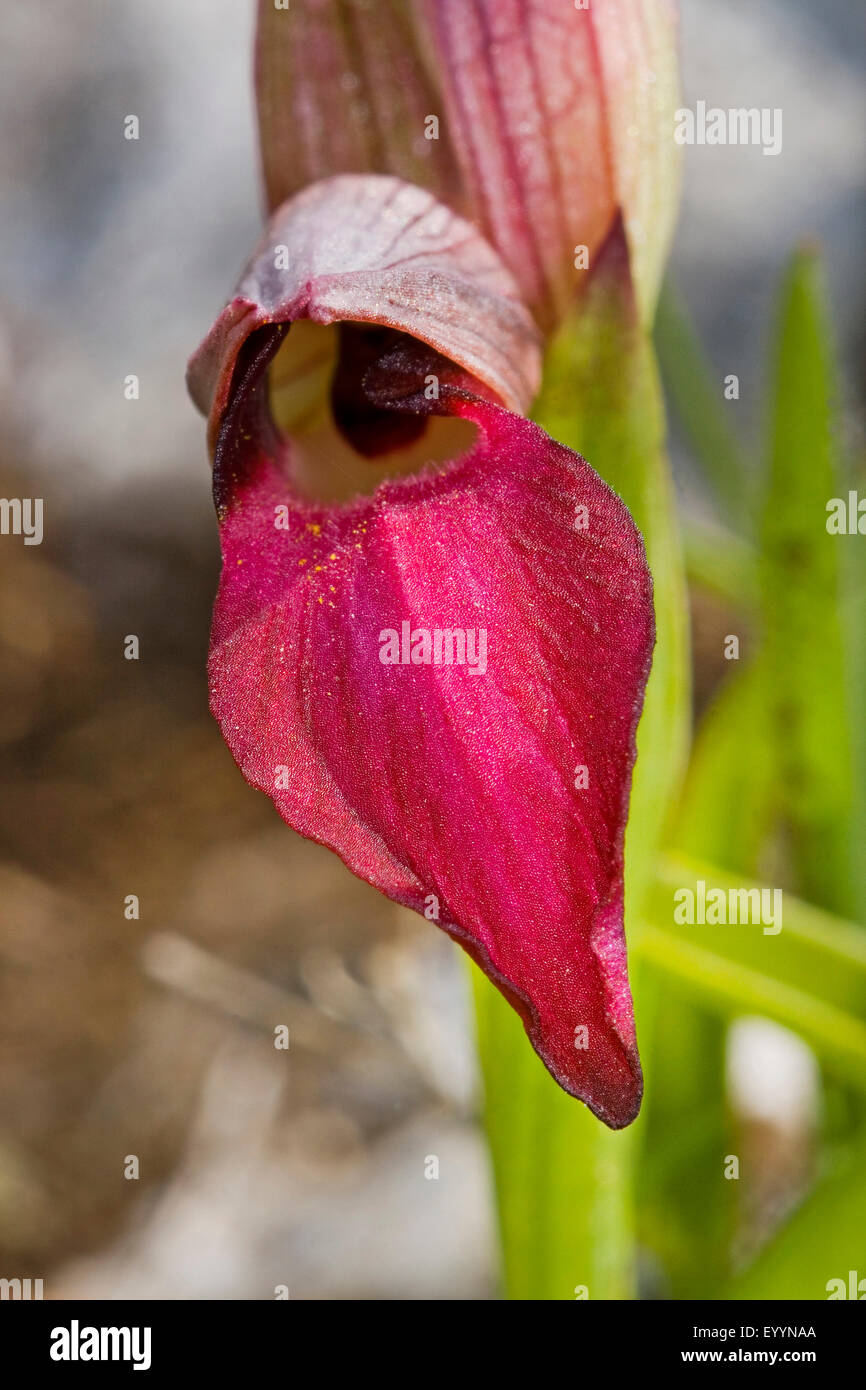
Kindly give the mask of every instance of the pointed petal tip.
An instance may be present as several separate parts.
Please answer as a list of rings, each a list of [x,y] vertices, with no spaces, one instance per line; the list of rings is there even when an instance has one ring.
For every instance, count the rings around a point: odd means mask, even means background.
[[[600,1120],[613,1130],[626,1128],[638,1117],[643,1099],[643,1076],[634,1031],[632,1004],[625,969],[625,937],[619,914],[621,967],[614,992],[605,981],[608,1008],[602,1025],[590,1038],[589,1029],[571,1032],[571,1016],[566,1019],[569,1028],[562,1030],[563,1016],[554,1019],[552,1027],[545,1025],[542,1007],[516,988],[514,982],[501,974],[487,953],[459,929],[446,928],[478,966],[496,986],[521,1018],[529,1041],[552,1078],[566,1093],[583,1103]],[[610,1011],[611,994],[617,997],[617,1017]]]

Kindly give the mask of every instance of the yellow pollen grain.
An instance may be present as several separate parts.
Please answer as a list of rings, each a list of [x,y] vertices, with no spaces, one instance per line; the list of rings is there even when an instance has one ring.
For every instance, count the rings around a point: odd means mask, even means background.
[[[321,526],[316,523],[306,523],[306,529],[310,531],[317,536],[321,533]]]

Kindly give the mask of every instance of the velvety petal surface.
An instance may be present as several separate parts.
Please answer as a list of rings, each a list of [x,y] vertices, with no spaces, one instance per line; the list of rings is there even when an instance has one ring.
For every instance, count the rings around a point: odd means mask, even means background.
[[[341,176],[313,186],[278,210],[230,303],[190,364],[190,390],[209,418],[223,561],[209,664],[213,712],[246,778],[270,796],[290,826],[334,849],[359,876],[441,925],[473,956],[519,1012],[534,1047],[557,1080],[614,1128],[630,1123],[640,1105],[641,1079],[624,953],[622,848],[639,713],[654,640],[651,586],[641,537],[622,503],[581,458],[503,405],[526,408],[539,372],[536,331],[508,272],[476,231],[421,191],[381,176]],[[331,371],[328,399],[345,435],[371,454],[435,414],[476,427],[476,445],[438,469],[426,467],[343,504],[315,502],[299,483],[300,443],[273,418],[273,371],[296,335],[333,323],[340,326],[341,357],[322,371],[314,341],[301,354],[301,376],[322,386]]]
[[[630,1123],[639,1108],[642,1087],[624,953],[622,848],[636,727],[653,641],[651,584],[640,537],[623,505],[579,456],[553,443],[540,429],[495,405],[446,388],[444,406],[479,425],[477,448],[442,472],[394,482],[344,508],[318,507],[297,501],[290,483],[291,445],[277,437],[268,417],[264,373],[280,337],[266,327],[245,344],[221,428],[215,464],[224,556],[210,658],[211,706],[246,779],[270,795],[290,826],[336,850],[352,870],[393,898],[433,918],[465,947],[519,1011],[533,1045],[557,1080],[614,1128]],[[419,630],[475,633],[475,666],[410,661],[382,664],[383,632],[403,633],[406,622],[423,657]],[[479,661],[481,629],[486,633],[486,661]]]
[[[678,179],[672,119],[677,103],[676,18],[673,0],[595,0],[584,10],[567,0],[387,0],[364,6],[352,0],[312,0],[277,11],[271,0],[260,0],[257,45],[258,106],[262,153],[269,206],[273,208],[307,182],[340,172],[391,172],[429,187],[437,197],[477,223],[519,281],[522,295],[546,328],[556,322],[587,274],[575,266],[575,247],[587,246],[590,265],[621,207],[627,231],[638,295],[646,315],[651,311],[672,229]]]

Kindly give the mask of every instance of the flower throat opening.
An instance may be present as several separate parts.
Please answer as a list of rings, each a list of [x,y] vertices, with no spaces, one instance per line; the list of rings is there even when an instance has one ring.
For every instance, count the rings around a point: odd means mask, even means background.
[[[395,408],[376,403],[390,393],[382,389],[387,376],[380,364],[394,353],[411,360],[415,340],[397,330],[373,324],[346,322],[324,326],[304,319],[293,324],[269,368],[268,393],[272,418],[288,444],[293,482],[302,496],[314,501],[341,502],[372,493],[387,479],[442,469],[472,448],[478,430],[470,421],[434,414],[440,382],[436,372],[421,369],[438,359],[447,374],[454,374],[455,365],[420,345],[417,385],[429,413],[399,408],[399,398],[407,394],[405,379],[394,390]],[[369,387],[375,376],[375,399]]]

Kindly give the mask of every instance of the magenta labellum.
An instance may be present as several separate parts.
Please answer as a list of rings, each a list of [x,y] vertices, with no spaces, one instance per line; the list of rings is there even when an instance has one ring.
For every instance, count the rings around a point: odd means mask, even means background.
[[[539,382],[539,335],[512,275],[478,231],[419,188],[376,175],[346,175],[316,183],[277,210],[235,296],[190,364],[190,391],[209,417],[223,562],[213,626],[210,674],[212,709],[246,779],[271,797],[288,825],[335,850],[351,869],[393,899],[431,917],[463,946],[517,1010],[535,1049],[558,1082],[615,1129],[631,1122],[639,1109],[642,1084],[626,968],[622,853],[635,740],[654,636],[651,583],[641,538],[624,505],[583,460],[522,417]]]

